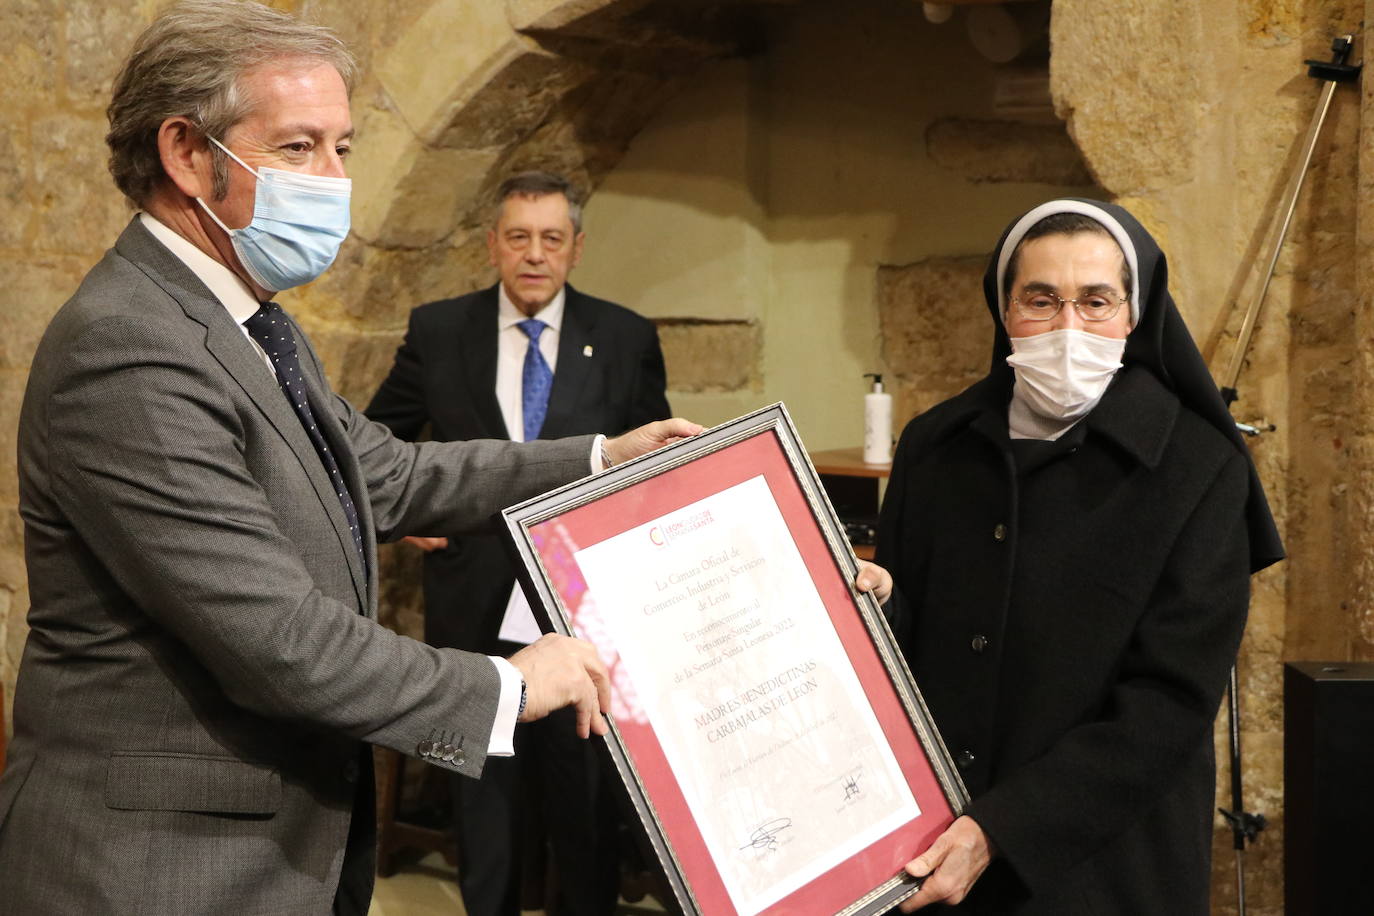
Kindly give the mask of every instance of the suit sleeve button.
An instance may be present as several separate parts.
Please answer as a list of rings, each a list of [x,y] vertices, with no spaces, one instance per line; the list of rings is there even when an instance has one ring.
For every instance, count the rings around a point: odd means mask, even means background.
[[[422,740],[416,747],[417,756],[423,759],[427,759],[430,755],[434,746],[432,741],[428,740]]]
[[[975,755],[970,751],[966,749],[959,752],[955,761],[960,769],[966,769],[974,763]]]
[[[971,648],[974,653],[980,654],[988,647],[988,639],[984,636],[980,634],[973,636],[971,642]]]
[[[993,536],[995,541],[1001,542],[1006,539],[1008,529],[1004,523],[997,523],[993,530]]]

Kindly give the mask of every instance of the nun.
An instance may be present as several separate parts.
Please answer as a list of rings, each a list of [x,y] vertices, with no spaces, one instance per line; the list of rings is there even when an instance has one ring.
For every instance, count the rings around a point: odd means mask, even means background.
[[[1168,291],[1166,258],[1151,236],[1122,207],[1095,201],[1062,198],[1037,207],[1012,223],[992,254],[983,289],[995,325],[992,364],[986,378],[914,419],[901,436],[881,517],[876,561],[896,583],[888,611],[896,637],[972,798],[963,815],[906,869],[926,880],[903,912],[940,902],[967,914],[1207,914],[1215,780],[1212,724],[1245,627],[1251,574],[1283,558],[1282,546],[1252,460]]]

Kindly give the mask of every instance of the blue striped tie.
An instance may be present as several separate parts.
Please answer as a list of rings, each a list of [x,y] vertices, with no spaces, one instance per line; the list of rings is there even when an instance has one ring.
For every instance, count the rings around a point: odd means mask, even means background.
[[[538,438],[545,420],[553,377],[553,373],[538,346],[539,337],[547,325],[536,319],[527,319],[519,322],[517,326],[528,336],[529,341],[522,372],[522,406],[524,441],[532,441]]]

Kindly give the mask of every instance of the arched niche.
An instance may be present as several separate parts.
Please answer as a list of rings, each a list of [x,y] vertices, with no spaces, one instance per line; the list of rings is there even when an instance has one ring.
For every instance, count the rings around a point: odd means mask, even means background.
[[[383,5],[351,4],[339,0],[318,5],[309,12],[340,31],[360,55],[364,76],[353,97],[353,115],[360,136],[350,168],[355,180],[353,233],[335,266],[322,280],[289,298],[311,331],[339,388],[363,402],[384,372],[408,311],[422,301],[466,292],[486,282],[485,221],[490,190],[509,171],[549,167],[594,188],[647,119],[705,60],[741,54],[750,43],[752,7],[786,5],[792,0],[723,0],[685,4],[639,0],[515,0],[463,3],[440,0]]]
[[[698,0],[688,3],[645,0],[510,0],[504,3],[408,3],[385,10],[325,3],[313,12],[342,31],[362,53],[364,78],[353,99],[359,138],[351,170],[355,178],[354,233],[333,270],[294,300],[342,391],[363,402],[385,371],[409,309],[424,301],[465,292],[491,281],[485,248],[486,203],[494,184],[513,169],[551,167],[596,188],[611,174],[646,124],[725,65],[764,58],[781,25],[829,6],[835,15],[918,19],[939,42],[957,41],[970,57],[968,67],[912,61],[910,92],[936,95],[992,67],[969,47],[961,20],[939,25],[922,18],[920,4],[899,0],[867,5],[881,12],[797,0]],[[1044,55],[1008,83],[1033,115],[1012,115],[1015,131],[993,116],[942,118],[912,140],[911,156],[938,162],[957,182],[975,187],[985,202],[1015,184],[1038,189],[1003,196],[1021,202],[1093,184],[1050,105]],[[768,378],[785,379],[795,359],[769,343],[765,306],[733,315],[648,309],[661,324],[670,360],[670,384],[714,420],[769,399],[803,400],[821,393],[771,385]],[[865,314],[846,331],[844,372],[855,377],[854,402],[862,389],[856,374],[905,359],[902,348],[868,340],[881,334],[875,294],[865,290]],[[950,391],[948,384],[931,389],[914,376],[902,380],[902,403],[917,408]],[[974,244],[933,252],[939,257],[975,255],[994,235],[1004,211],[998,208]],[[894,201],[878,221],[914,222],[931,217],[906,198]],[[782,230],[780,219],[767,232],[805,236],[812,213],[798,213],[799,226]],[[967,376],[926,365],[923,378]],[[1048,15],[1047,1],[1011,4]],[[840,410],[838,395],[830,395],[829,415]],[[896,341],[909,333],[897,327],[887,336]],[[854,247],[854,238],[837,237],[834,244]],[[843,209],[844,203],[827,201],[819,209]],[[960,3],[992,10],[1000,4]]]

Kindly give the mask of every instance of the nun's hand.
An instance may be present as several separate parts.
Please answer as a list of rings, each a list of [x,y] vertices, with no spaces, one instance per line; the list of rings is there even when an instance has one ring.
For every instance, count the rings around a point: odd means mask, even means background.
[[[957,904],[963,901],[974,884],[989,864],[993,853],[991,843],[977,822],[967,816],[960,816],[934,841],[926,851],[906,865],[905,871],[914,877],[925,878],[918,892],[900,905],[901,912],[909,913],[933,903]]]
[[[886,569],[870,562],[860,559],[858,563],[859,569],[855,582],[857,589],[862,592],[872,592],[880,605],[885,604],[888,600],[891,594],[893,586],[893,579]]]

